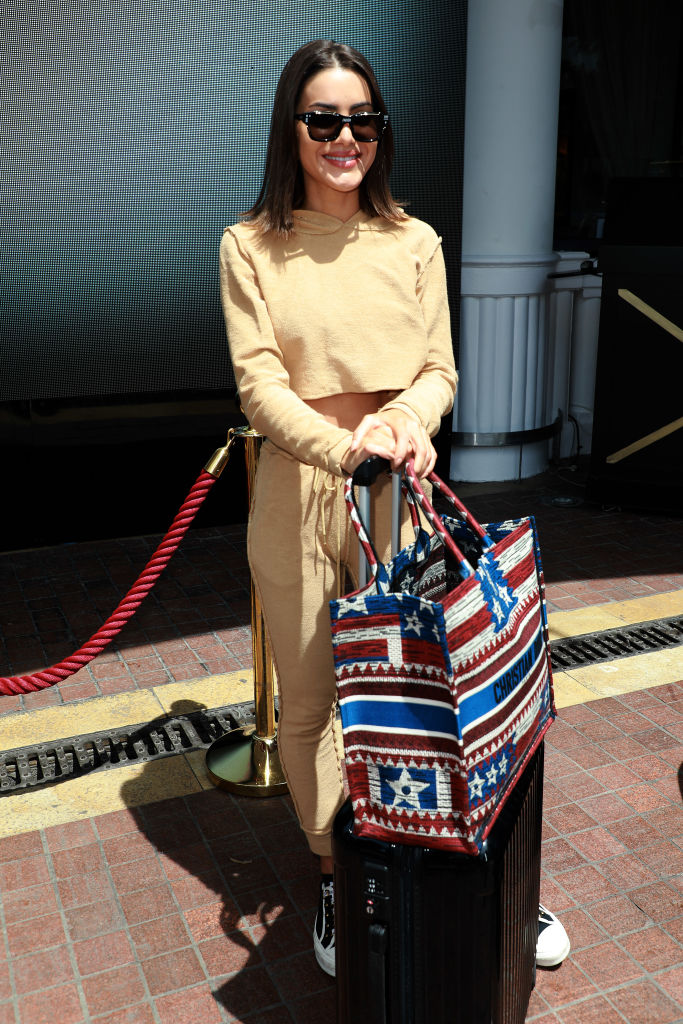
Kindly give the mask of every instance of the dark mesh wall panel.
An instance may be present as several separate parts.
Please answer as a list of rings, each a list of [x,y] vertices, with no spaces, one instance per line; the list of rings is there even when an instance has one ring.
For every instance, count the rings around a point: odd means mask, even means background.
[[[429,221],[443,237],[457,325],[464,100],[466,1],[294,0],[286,3],[215,0],[1,0],[0,57],[3,69],[3,96],[0,111],[0,296],[0,401],[229,388],[233,382],[219,304],[217,257],[222,228],[253,202],[260,183],[272,96],[282,65],[295,48],[314,37],[331,37],[353,44],[369,57],[383,86],[397,136],[396,195],[411,202],[408,211]]]

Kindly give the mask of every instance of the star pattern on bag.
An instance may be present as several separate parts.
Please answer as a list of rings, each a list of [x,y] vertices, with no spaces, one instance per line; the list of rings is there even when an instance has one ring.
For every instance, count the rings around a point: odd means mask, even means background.
[[[417,613],[410,613],[405,618],[405,629],[413,631],[420,637],[424,625],[421,621]]]
[[[495,558],[485,552],[480,556],[477,567],[476,575],[479,579],[483,598],[492,617],[494,629],[497,632],[507,623],[509,616],[517,601]]]
[[[469,785],[471,802],[485,802],[491,798],[505,779],[508,773],[508,768],[515,760],[514,744],[509,740],[498,750],[482,761],[470,772]]]
[[[477,771],[469,783],[470,793],[470,799],[479,799],[482,797],[485,784],[485,780],[481,778]]]
[[[336,601],[331,603],[336,605],[338,619],[349,617],[363,617],[370,614],[370,610],[367,603],[367,595],[364,597],[359,597],[352,599],[341,598]]]
[[[395,794],[393,805],[394,807],[401,803],[406,803],[416,809],[420,810],[420,801],[419,794],[425,789],[429,788],[429,783],[423,782],[413,779],[407,769],[404,768],[397,780],[388,780],[388,784]]]

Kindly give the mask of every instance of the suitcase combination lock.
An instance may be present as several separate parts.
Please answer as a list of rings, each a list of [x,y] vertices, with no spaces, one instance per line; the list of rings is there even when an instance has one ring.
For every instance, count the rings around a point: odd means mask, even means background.
[[[388,872],[386,868],[378,866],[373,868],[373,873],[365,875],[364,896],[365,911],[368,916],[388,920],[389,900],[387,890]]]

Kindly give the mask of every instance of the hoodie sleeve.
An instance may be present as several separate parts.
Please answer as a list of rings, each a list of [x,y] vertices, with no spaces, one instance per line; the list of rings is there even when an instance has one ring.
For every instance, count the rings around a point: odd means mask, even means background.
[[[431,245],[426,258],[421,263],[417,279],[416,290],[428,336],[428,354],[424,365],[410,386],[394,397],[383,408],[397,408],[414,416],[432,436],[438,431],[442,417],[452,408],[458,377],[454,362],[446,284],[445,267],[440,239],[428,229],[434,240]]]
[[[332,425],[297,396],[290,386],[290,381],[259,284],[255,268],[246,248],[232,229],[228,227],[223,235],[220,250],[220,274],[221,296],[230,353],[242,407],[251,426],[281,448],[301,461],[337,475],[343,475],[341,463],[349,448],[352,436],[349,431]]]

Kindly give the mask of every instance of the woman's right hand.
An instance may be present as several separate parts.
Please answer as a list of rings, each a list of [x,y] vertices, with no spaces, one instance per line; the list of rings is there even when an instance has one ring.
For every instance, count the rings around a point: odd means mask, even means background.
[[[354,442],[340,464],[346,475],[352,475],[356,468],[367,459],[373,456],[378,456],[392,462],[394,461],[396,445],[394,434],[387,424],[380,421],[371,423],[365,421],[376,420],[374,414],[364,417],[354,435]]]
[[[436,460],[436,453],[428,433],[415,417],[409,416],[400,409],[391,408],[364,416],[353,433],[352,441],[349,451],[342,462],[342,468],[346,472],[352,473],[358,465],[371,455],[379,455],[390,462],[393,470],[399,470],[411,457],[414,461],[415,471],[420,478],[426,477],[433,470]]]

